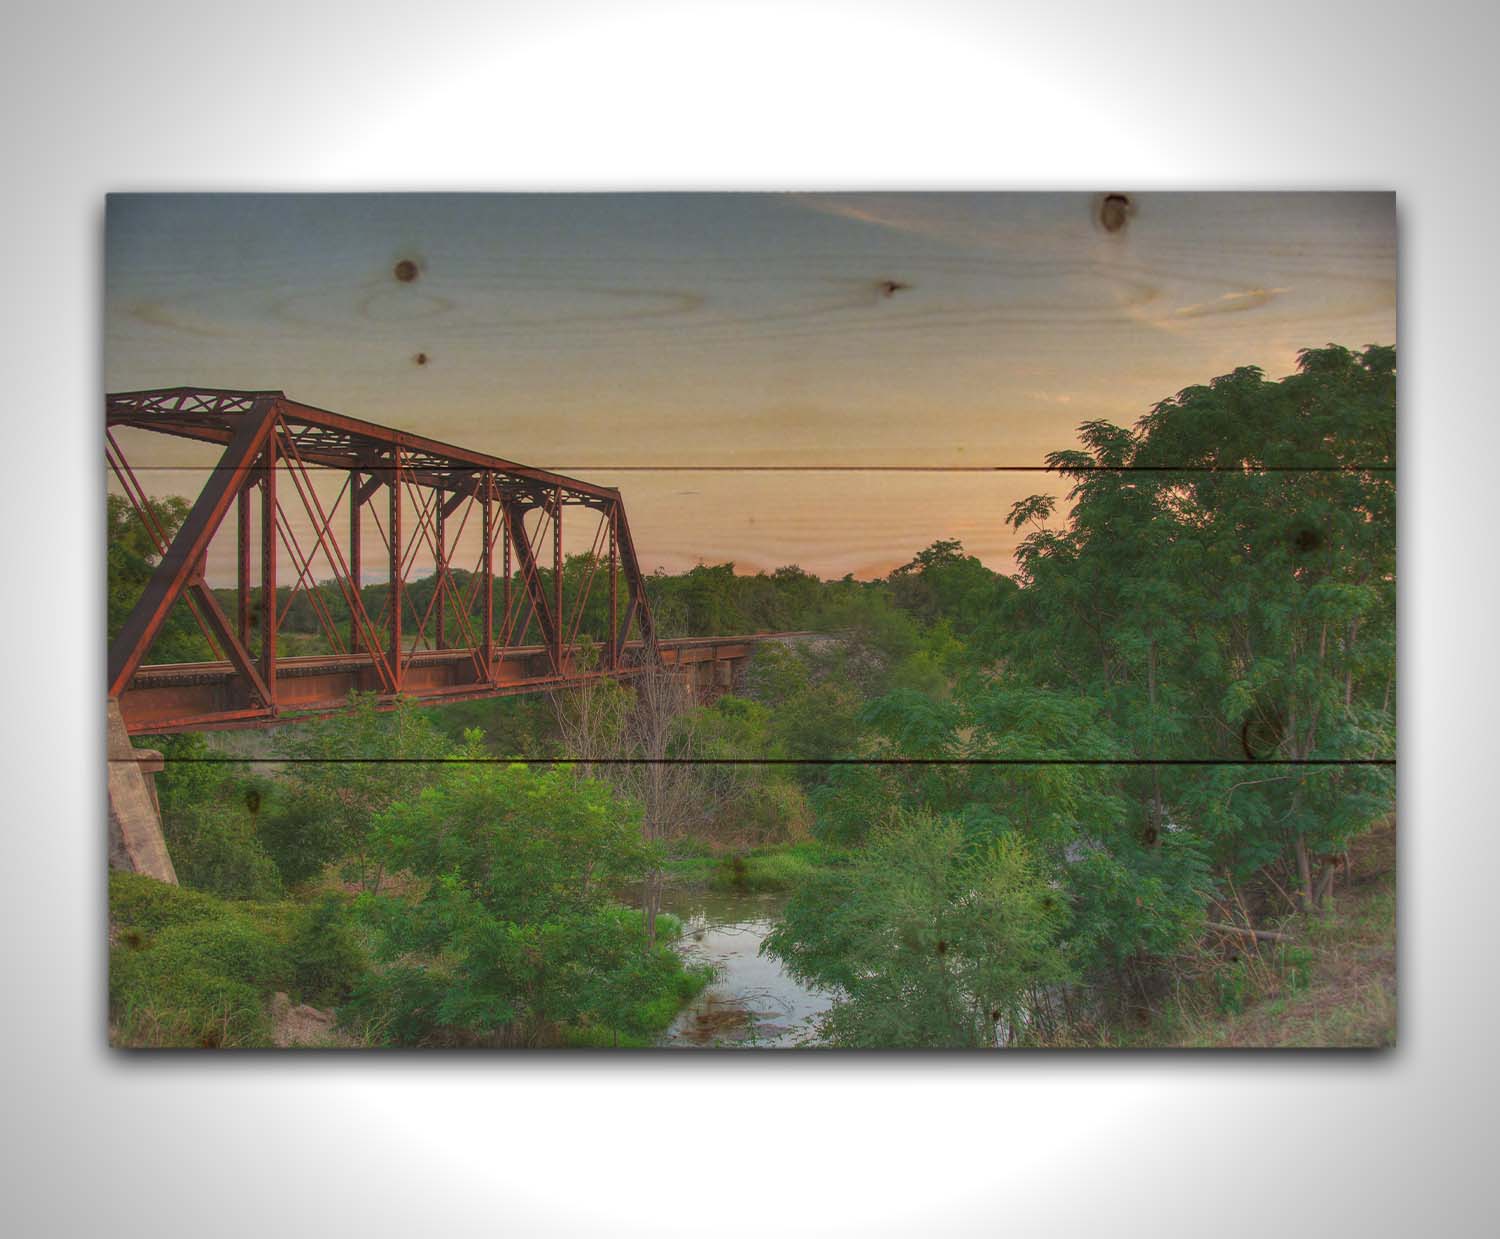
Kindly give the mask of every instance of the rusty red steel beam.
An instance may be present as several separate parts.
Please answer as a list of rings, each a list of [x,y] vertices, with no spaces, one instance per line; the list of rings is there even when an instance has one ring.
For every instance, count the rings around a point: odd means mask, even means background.
[[[445,585],[455,605],[454,619],[467,639],[466,645],[475,661],[476,671],[484,678],[489,639],[478,634],[471,619],[471,612],[484,577],[484,561],[489,549],[488,532],[481,531],[482,544],[479,558],[466,591],[453,579],[451,555],[456,551],[477,499],[482,509],[484,503],[477,495],[456,496],[464,505],[463,515],[447,555],[440,559],[438,594]],[[439,648],[449,648],[441,632],[436,643]],[[492,616],[482,622],[492,625]],[[447,520],[440,509],[439,518]]]
[[[522,579],[531,607],[531,616],[518,632],[522,637],[534,617],[550,658],[555,654],[554,621],[540,578],[535,546],[525,528],[524,511],[511,502],[502,500],[502,512],[511,531],[511,541],[514,546]],[[547,522],[539,519],[535,534],[536,542],[540,543]],[[554,671],[561,675],[561,666],[554,663]],[[546,517],[546,508],[538,508]]]
[[[299,446],[305,460],[332,468],[374,470],[391,468],[385,461],[366,457],[370,450],[387,453],[394,448],[445,463],[451,469],[508,474],[546,489],[558,489],[608,502],[618,499],[617,490],[411,433],[354,418],[292,400],[280,391],[241,391],[181,387],[109,394],[106,398],[107,424],[128,426],[208,443],[227,444],[233,435],[234,420],[256,404],[276,404],[287,423],[339,433],[349,439],[349,449],[339,451]]]
[[[318,518],[318,546],[323,552],[350,613],[350,636],[348,647],[351,651],[359,649],[361,623],[372,653],[378,648],[377,634],[363,604],[358,582],[361,533],[359,525],[359,494],[358,471],[352,471],[329,509],[325,510],[307,473],[305,464],[292,444],[292,451],[297,467],[289,471],[306,511]],[[334,515],[346,491],[351,505],[350,539],[353,567],[345,560],[332,531]],[[387,668],[385,679],[393,683]]]
[[[277,605],[277,546],[276,445],[275,435],[267,436],[260,478],[262,515],[261,542],[261,676],[271,694],[264,704],[275,714],[276,667],[278,630]],[[275,416],[273,406],[272,425]]]
[[[564,631],[565,622],[563,593],[564,577],[563,532],[563,504],[560,491],[555,491],[552,499],[553,509],[552,543],[553,547],[553,601],[552,606],[553,628],[553,647],[554,665],[562,670],[564,655]]]
[[[271,697],[266,685],[258,674],[245,644],[245,626],[242,621],[234,632],[217,600],[202,578],[202,559],[192,568],[182,595],[212,648],[223,651],[236,669],[244,677],[250,693],[261,703],[270,704]],[[169,545],[162,527],[152,511],[149,500],[112,435],[107,434],[107,456],[153,544],[158,548],[158,554],[165,555]],[[240,524],[245,520],[243,490],[240,495]]]
[[[299,592],[305,595],[334,652],[346,652],[331,613],[317,588],[317,583],[313,576],[314,567],[311,553],[304,554],[283,508],[278,500],[277,513],[282,519],[277,523],[281,544],[291,556],[298,573],[284,607],[280,608],[277,621],[279,627],[282,619],[289,615]]]
[[[251,617],[251,509],[250,504],[251,488],[247,487],[239,491],[237,499],[237,536],[236,557],[237,579],[237,628],[241,643],[248,646],[250,639]]]
[[[414,541],[419,537],[426,540],[435,557],[435,587],[426,611],[422,616],[413,643],[414,650],[420,646],[425,636],[427,625],[436,610],[438,625],[435,634],[434,647],[440,650],[449,648],[442,626],[444,616],[443,603],[445,590],[452,594],[457,605],[454,618],[464,629],[469,638],[466,646],[458,647],[467,650],[475,659],[476,671],[483,677],[484,671],[477,661],[477,651],[481,646],[469,622],[465,602],[452,579],[442,541],[443,508],[437,505],[434,512],[437,534],[435,539],[426,537],[432,528],[424,516],[414,534]]]
[[[350,691],[375,691],[379,707],[394,705],[397,694],[379,693],[379,681],[369,654],[287,656],[279,661],[281,717],[263,709],[235,706],[229,699],[236,670],[228,661],[144,667],[119,702],[129,734],[161,734],[185,730],[241,729],[333,716],[346,708]],[[552,672],[548,646],[532,645],[497,652],[488,681],[474,680],[467,649],[417,651],[411,658],[403,697],[427,704],[564,689],[602,678],[628,678],[647,670],[644,643],[632,640],[623,651],[633,659],[615,670],[568,666],[561,677]],[[722,637],[663,640],[657,645],[662,665],[668,668],[703,669],[741,666],[761,642],[808,634],[759,633]]]
[[[334,646],[343,645],[314,578],[314,556],[323,555],[350,611],[347,648],[360,669],[343,673],[351,688],[371,689],[387,700],[408,689],[423,697],[506,694],[579,681],[575,645],[600,563],[591,562],[570,615],[564,608],[563,520],[565,506],[591,507],[601,515],[589,557],[597,562],[606,530],[609,544],[609,643],[606,670],[631,675],[646,663],[662,661],[623,501],[617,490],[296,402],[281,392],[178,388],[107,395],[105,423],[216,444],[225,449],[183,524],[164,550],[142,597],[111,646],[108,689],[141,721],[149,715],[157,725],[268,725],[285,709],[302,709],[306,693],[291,690],[328,659],[278,657],[278,543],[298,569],[292,591],[306,590]],[[214,663],[150,668],[144,662],[173,605],[184,599],[202,614],[206,634],[228,657]],[[390,563],[386,626],[371,617],[363,602],[362,518],[380,485],[388,486],[390,535],[380,529]],[[235,505],[237,614],[231,622],[203,578],[207,551],[231,504]],[[478,579],[460,591],[450,562],[473,507],[467,507],[453,536],[447,519],[471,499],[485,515]],[[424,545],[436,555],[436,588],[409,650],[403,649],[407,585]],[[438,682],[420,645],[435,607],[439,648],[455,635],[464,643],[452,652],[469,663],[469,679]],[[260,650],[250,653],[252,533],[249,496],[260,491]],[[326,509],[307,471],[314,465],[348,473],[340,498]],[[139,707],[148,697],[191,689],[203,700],[181,702],[171,717]],[[304,555],[286,507],[296,494],[316,536]],[[502,542],[504,599],[498,644],[494,616],[494,541]],[[344,491],[349,492],[348,553],[341,548],[335,519]],[[545,589],[538,555],[550,530],[552,589]],[[520,674],[519,666],[541,654],[548,664],[545,675]],[[534,621],[542,646],[512,647]],[[514,546],[524,592],[513,600],[511,552]],[[623,574],[629,601],[621,618],[615,588]],[[476,633],[471,608],[482,588],[481,630]],[[623,655],[635,627],[641,635],[628,666]],[[277,476],[287,472],[294,486],[278,498]],[[533,538],[523,520],[530,509],[540,513]],[[405,499],[409,499],[415,527],[406,529]]]
[[[588,601],[600,562],[601,544],[608,518],[606,517],[595,529],[591,542],[587,560],[587,573],[584,579],[575,604],[573,620],[567,625],[566,644],[571,647],[577,644]]]
[[[158,721],[127,723],[127,735],[164,735],[185,732],[258,729],[334,718],[348,710],[346,701],[275,716],[265,709],[250,708],[162,718]],[[627,679],[644,671],[641,666],[613,672],[589,672],[563,679],[550,675],[480,688],[459,687],[430,693],[414,699],[426,704],[439,704],[568,690],[606,679]],[[375,709],[382,711],[395,709],[397,697],[377,699]]]
[[[111,433],[106,430],[106,460],[125,492],[131,506],[158,555],[164,553],[170,541],[151,507],[150,501]],[[199,628],[212,648],[214,641],[210,629],[190,590],[184,597]]]
[[[620,629],[618,639],[621,644],[628,638],[632,622],[638,623],[644,645],[648,652],[654,649],[657,643],[657,635],[645,588],[644,576],[641,572],[624,504],[619,504],[615,510],[617,539],[619,544],[620,567],[626,576],[628,601],[625,620]]]
[[[388,508],[390,624],[388,636],[389,660],[392,673],[392,689],[399,693],[404,684],[404,669],[402,661],[402,626],[404,615],[404,577],[402,533],[402,504],[403,482],[401,466],[401,448],[396,444],[391,451],[392,469],[389,481]]]
[[[608,646],[606,653],[606,668],[612,670],[616,667],[618,651],[618,568],[617,513],[612,510],[609,514],[609,542],[608,547],[610,568],[609,573],[608,614],[609,619]]]
[[[494,521],[493,516],[493,476],[486,475],[482,507],[482,558],[483,602],[482,617],[483,643],[480,655],[485,666],[492,666],[494,653],[493,635],[494,625],[493,552]]]
[[[757,642],[785,634],[658,640],[623,500],[618,491],[293,402],[281,393],[177,388],[107,396],[105,422],[219,444],[225,451],[177,533],[165,547],[145,591],[110,649],[110,686],[132,733],[266,726],[337,713],[355,690],[372,692],[383,709],[403,696],[423,701],[446,701],[554,690],[608,676],[634,676],[652,664],[691,670],[699,688],[729,684]],[[313,556],[322,553],[350,610],[349,653],[278,658],[278,545],[284,545],[299,570],[295,586],[316,595]],[[227,656],[214,662],[151,666],[144,661],[172,606],[181,599],[201,609],[210,638]],[[375,508],[368,508],[389,557],[388,626],[372,619],[363,602],[362,516],[381,485],[389,487],[388,535]],[[609,554],[608,651],[602,669],[580,666],[577,641],[606,540]],[[203,578],[206,550],[235,504],[237,615],[232,622]],[[600,513],[578,595],[565,610],[563,524],[566,506],[588,507]],[[484,515],[477,578],[463,591],[452,576],[452,558],[473,508],[468,505],[450,541],[446,521],[471,499]],[[408,651],[402,641],[409,577],[424,544],[437,557],[435,589]],[[251,534],[249,494],[260,490],[260,648],[258,659],[249,649]],[[300,501],[315,532],[314,546],[304,555],[276,490],[281,471],[294,483],[281,498]],[[348,473],[339,497],[326,509],[307,470],[314,464]],[[501,540],[504,596],[498,643],[494,615],[494,543]],[[435,605],[443,630],[436,650],[418,649]],[[338,506],[346,490],[349,497],[348,553],[339,545]],[[551,532],[551,590],[545,588],[538,559]],[[534,619],[542,645],[510,645],[526,635]],[[517,597],[511,589],[513,547],[523,590]],[[470,615],[477,597],[482,597],[480,631]],[[533,537],[523,518],[532,509],[539,513]],[[628,595],[622,616],[617,597],[621,575]],[[449,635],[459,636],[463,645],[446,649]],[[319,614],[333,639],[332,615]]]
[[[172,607],[190,584],[230,504],[237,498],[251,472],[253,464],[269,440],[275,416],[275,400],[261,398],[254,401],[236,425],[219,465],[210,475],[198,499],[155,568],[141,598],[112,643],[109,656],[108,696],[118,696],[143,660]]]

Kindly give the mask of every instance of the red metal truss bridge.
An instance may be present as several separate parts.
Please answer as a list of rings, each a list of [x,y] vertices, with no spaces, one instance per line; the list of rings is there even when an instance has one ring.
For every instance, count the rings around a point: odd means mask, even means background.
[[[106,396],[106,460],[160,556],[144,591],[109,647],[107,688],[131,734],[262,726],[338,712],[354,691],[433,702],[568,688],[601,677],[630,677],[651,666],[681,667],[704,691],[730,686],[763,635],[659,640],[620,492],[292,401],[283,392],[172,388]],[[223,452],[178,529],[169,537],[121,446],[119,428],[153,432],[220,446]],[[147,657],[175,608],[187,607],[216,658],[201,662],[147,663]],[[206,579],[209,548],[232,511],[236,578],[231,615]],[[278,654],[278,638],[299,595],[312,605],[325,653]],[[591,549],[570,582],[565,573],[564,522]],[[330,476],[343,479],[335,499],[319,493]],[[379,568],[365,580],[372,549]]]

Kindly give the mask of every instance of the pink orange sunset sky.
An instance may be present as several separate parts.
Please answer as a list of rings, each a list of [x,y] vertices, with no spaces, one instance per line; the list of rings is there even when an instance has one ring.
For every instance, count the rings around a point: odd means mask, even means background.
[[[644,568],[733,561],[741,572],[795,563],[822,576],[880,576],[938,538],[956,538],[995,569],[1010,571],[1016,538],[1003,519],[1016,498],[1065,488],[1048,476],[992,468],[1040,464],[1046,451],[1074,445],[1077,424],[1098,417],[1131,424],[1157,400],[1244,364],[1285,375],[1302,347],[1396,342],[1396,215],[1392,194],[1139,194],[1122,230],[1103,230],[1092,194],[494,195],[114,195],[107,212],[105,389],[176,386],[281,389],[300,401],[622,488]],[[135,431],[123,445],[149,492],[195,496],[214,452]],[[221,537],[209,559],[212,579],[232,581],[228,543]]]

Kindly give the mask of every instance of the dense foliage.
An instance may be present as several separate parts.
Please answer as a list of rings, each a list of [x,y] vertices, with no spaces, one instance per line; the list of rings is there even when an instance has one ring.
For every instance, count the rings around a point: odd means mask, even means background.
[[[155,1047],[251,1047],[272,1044],[269,998],[277,990],[311,1003],[340,1001],[365,967],[345,905],[329,899],[308,904],[224,899],[126,872],[110,875],[111,944],[109,974],[110,1017],[118,1044]]]
[[[1054,453],[1050,463],[1075,482],[1067,526],[1049,527],[1050,500],[1039,497],[1016,506],[1011,523],[1030,530],[1019,552],[1022,588],[991,646],[1017,678],[1099,702],[1110,729],[1131,757],[1336,762],[1394,756],[1395,590],[1395,355],[1384,347],[1357,353],[1334,347],[1303,353],[1298,374],[1274,383],[1248,367],[1162,402],[1131,431],[1096,422],[1081,428],[1086,450]],[[1144,767],[1124,784],[1136,833],[1154,846],[1173,825],[1188,828],[1209,847],[1214,860],[1241,876],[1290,854],[1305,903],[1314,900],[1315,857],[1342,852],[1351,836],[1391,803],[1390,768],[1330,764],[1268,769]]]
[[[1068,919],[1065,903],[1018,833],[999,834],[976,848],[961,822],[951,817],[901,811],[876,828],[852,864],[820,873],[803,884],[767,944],[802,979],[838,989],[842,996],[823,1020],[820,1032],[831,1045],[862,1048],[963,1048],[993,1046],[1030,1019],[1033,1001],[1074,976],[1062,935]]]
[[[356,698],[348,711],[327,723],[287,731],[278,745],[289,764],[274,778],[252,773],[245,763],[215,761],[200,736],[160,738],[169,758],[160,789],[164,827],[183,885],[216,897],[119,874],[111,887],[111,1005],[119,1036],[128,1044],[266,1045],[273,1034],[266,1001],[274,990],[339,1004],[344,1036],[366,1044],[429,1045],[648,1044],[708,976],[686,966],[667,943],[679,928],[666,917],[649,928],[641,911],[624,901],[658,859],[642,835],[640,806],[566,766],[539,768],[482,761],[482,736],[472,731],[457,749],[411,704],[380,712],[369,698]]]
[[[745,684],[711,702],[694,701],[666,674],[542,696],[419,708],[358,698],[340,719],[285,730],[271,752],[285,767],[170,761],[159,782],[166,835],[184,885],[227,899],[217,929],[140,925],[136,911],[113,913],[140,940],[111,968],[117,1014],[161,1011],[164,985],[185,1004],[170,1043],[199,1038],[206,1012],[221,1012],[221,1040],[255,1040],[255,999],[274,983],[327,996],[366,1041],[405,1044],[646,1043],[702,981],[666,946],[675,926],[654,914],[661,883],[675,864],[736,883],[793,885],[789,908],[767,945],[797,975],[838,995],[820,1031],[830,1044],[958,1046],[1045,1038],[1071,1018],[1096,1019],[1148,1000],[1250,887],[1283,914],[1322,905],[1350,840],[1392,812],[1395,699],[1395,352],[1331,347],[1303,353],[1297,373],[1275,382],[1245,367],[1159,403],[1133,427],[1086,422],[1077,447],[1048,457],[1070,490],[1017,503],[1008,518],[1021,537],[1015,578],[992,572],[953,541],[937,541],[881,581],[821,581],[794,566],[748,577],[720,564],[648,582],[660,629],[668,635],[777,629],[819,634],[758,649]],[[153,549],[112,500],[110,618],[112,632],[149,575]],[[156,740],[171,759],[215,753],[200,736]],[[290,919],[269,945],[256,936],[273,907]],[[179,616],[168,648],[198,657]],[[483,758],[569,759],[568,767],[511,765]],[[565,566],[571,590],[590,566],[581,556]],[[167,500],[157,517],[169,526],[186,508]]]
[[[525,766],[484,763],[447,766],[432,788],[383,812],[374,827],[373,849],[390,870],[405,873],[421,894],[366,898],[366,912],[378,930],[376,953],[383,964],[355,997],[355,1010],[382,1022],[398,1044],[467,1043],[540,1044],[555,1040],[562,1026],[586,1040],[597,1029],[612,1043],[657,1032],[702,979],[687,973],[670,947],[648,942],[643,914],[616,901],[613,893],[644,877],[651,859],[641,833],[638,809],[618,801],[607,786],[561,768],[537,772]]]
[[[1376,763],[1394,756],[1395,584],[1395,352],[1330,348],[1303,353],[1297,374],[1275,383],[1248,367],[1158,404],[1133,430],[1095,421],[1081,427],[1083,449],[1053,453],[1048,462],[1073,483],[1066,520],[1054,523],[1056,497],[1042,494],[1014,505],[1010,524],[1023,533],[1017,589],[991,590],[988,609],[971,604],[984,587],[955,572],[958,548],[936,545],[889,583],[904,611],[965,635],[943,663],[945,691],[893,686],[858,711],[858,754],[926,759],[950,764],[839,768],[814,798],[821,836],[886,856],[888,822],[903,822],[901,846],[921,855],[920,812],[943,845],[961,837],[969,861],[1010,840],[1053,872],[1070,915],[1054,936],[1082,983],[1116,998],[1145,993],[1235,885],[1263,874],[1306,910],[1321,902],[1351,838],[1393,809],[1393,767]],[[948,1035],[921,1023],[942,1007],[907,976],[910,954],[892,954],[908,920],[897,897],[868,874],[844,887],[812,885],[797,898],[771,946],[804,974],[841,984],[847,996],[827,1025],[834,1039],[858,1042],[864,1028],[948,1045]],[[911,1009],[873,1022],[863,997],[883,977],[885,1000]],[[978,889],[962,886],[949,900],[956,913]],[[845,931],[853,916],[875,918],[857,937]],[[997,933],[994,951],[1015,951]]]

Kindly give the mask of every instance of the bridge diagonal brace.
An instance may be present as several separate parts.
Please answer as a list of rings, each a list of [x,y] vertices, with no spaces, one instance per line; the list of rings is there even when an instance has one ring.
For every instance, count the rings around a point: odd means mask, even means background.
[[[628,598],[626,613],[618,634],[618,653],[622,652],[632,623],[638,621],[646,660],[651,663],[660,663],[660,657],[657,636],[644,577],[640,568],[624,505],[616,499],[615,508],[620,567],[626,579]]]
[[[109,653],[108,697],[118,697],[141,664],[174,605],[193,582],[212,538],[251,474],[256,461],[270,436],[276,415],[276,397],[259,397],[235,428],[219,462],[191,510],[155,568],[142,595],[114,640]]]
[[[632,591],[628,595],[626,608],[620,620],[613,657],[615,666],[622,665],[629,632],[637,614],[638,596]]]
[[[243,643],[212,591],[202,579],[198,577],[189,586],[203,610],[204,619],[235,669],[244,677],[254,697],[265,707],[273,707],[272,694],[256,667],[254,657]]]
[[[442,515],[445,519],[452,516],[463,503],[476,496],[477,492],[477,487],[470,487],[466,489],[458,489],[446,499],[442,501],[441,510]]]
[[[370,467],[371,476],[363,482],[358,484],[355,491],[358,504],[362,506],[367,503],[382,486],[389,484],[389,479],[381,475],[380,467]]]
[[[556,655],[557,643],[557,621],[541,583],[535,551],[526,532],[521,509],[508,499],[501,502],[503,517],[510,534],[523,584],[526,590],[554,671],[560,675],[561,671]]]

